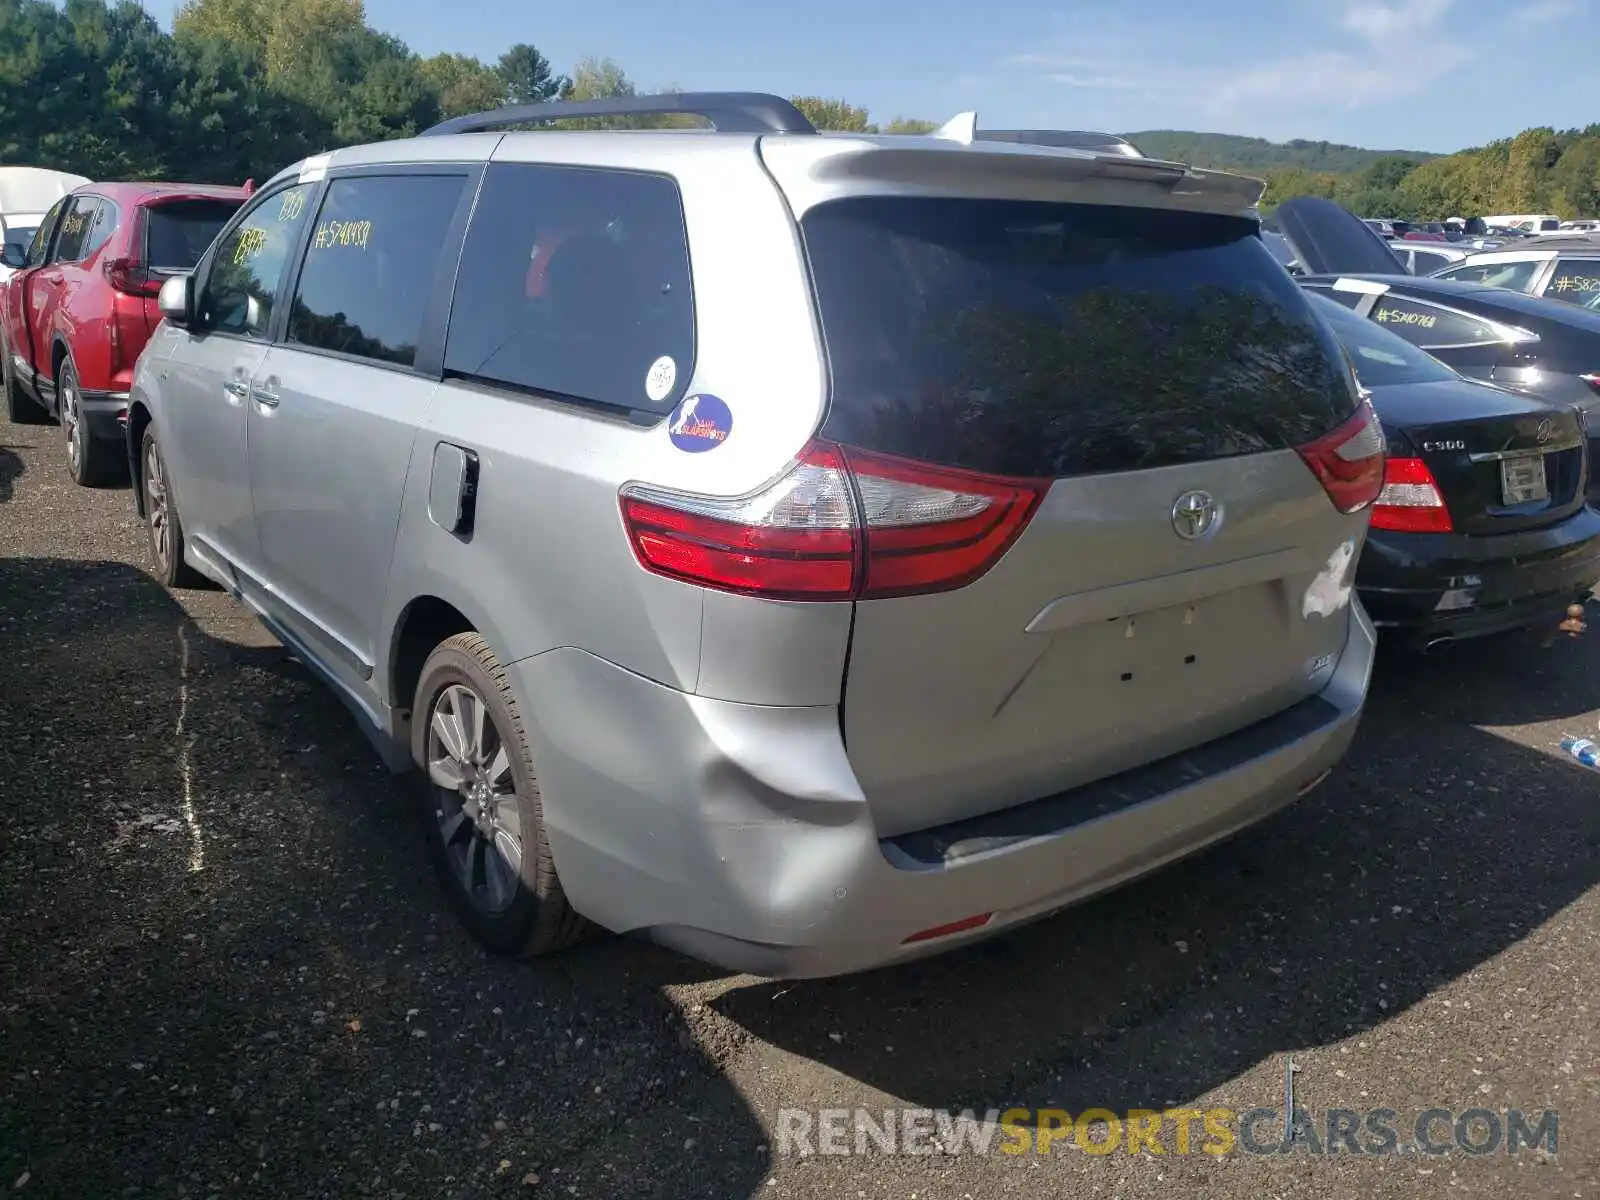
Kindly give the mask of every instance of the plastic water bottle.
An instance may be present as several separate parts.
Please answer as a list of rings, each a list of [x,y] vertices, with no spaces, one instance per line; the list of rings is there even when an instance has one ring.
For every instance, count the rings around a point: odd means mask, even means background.
[[[1600,745],[1593,740],[1564,736],[1561,741],[1561,748],[1579,762],[1592,769],[1600,770]]]

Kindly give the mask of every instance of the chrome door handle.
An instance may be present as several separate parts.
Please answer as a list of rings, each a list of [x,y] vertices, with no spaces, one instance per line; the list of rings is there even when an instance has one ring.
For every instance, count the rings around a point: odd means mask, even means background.
[[[224,383],[224,389],[227,394],[238,399],[244,399],[249,392],[248,385],[242,381],[236,380],[229,380]]]
[[[250,389],[250,395],[254,401],[264,407],[275,408],[280,404],[280,396],[276,393],[263,388],[256,387]]]

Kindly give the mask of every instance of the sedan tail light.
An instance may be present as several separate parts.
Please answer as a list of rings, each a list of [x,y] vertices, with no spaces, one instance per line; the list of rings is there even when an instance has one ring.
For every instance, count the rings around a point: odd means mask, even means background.
[[[1385,463],[1383,485],[1373,508],[1371,528],[1399,532],[1447,533],[1454,529],[1449,510],[1426,463],[1418,458],[1391,458]]]
[[[1369,400],[1364,397],[1353,415],[1332,431],[1298,448],[1299,454],[1322,484],[1330,499],[1340,512],[1351,513],[1361,510],[1376,501],[1384,482],[1385,441],[1379,419]]]
[[[648,571],[721,590],[773,599],[835,601],[930,593],[958,588],[978,578],[994,565],[1026,527],[1050,481],[997,477],[867,452],[818,440],[809,444],[782,476],[755,493],[739,498],[706,497],[636,484],[625,485],[620,494],[622,517],[637,559]]]

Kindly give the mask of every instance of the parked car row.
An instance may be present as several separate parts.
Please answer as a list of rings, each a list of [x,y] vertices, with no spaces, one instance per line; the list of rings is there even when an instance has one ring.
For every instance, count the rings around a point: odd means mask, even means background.
[[[1147,159],[1114,144],[1027,130],[987,139],[970,114],[927,136],[820,135],[788,101],[755,94],[698,94],[518,107],[451,120],[416,139],[341,150],[291,165],[237,205],[190,268],[163,271],[155,325],[126,385],[125,455],[156,571],[168,586],[214,583],[240,599],[342,698],[388,766],[419,778],[419,811],[444,888],[474,936],[501,953],[551,952],[595,923],[762,975],[823,975],[890,963],[990,936],[1095,894],[1229,835],[1316,787],[1346,751],[1365,699],[1377,639],[1367,605],[1399,639],[1419,643],[1491,633],[1554,616],[1600,579],[1600,514],[1584,504],[1590,458],[1578,412],[1499,385],[1497,355],[1475,383],[1414,348],[1398,264],[1382,240],[1334,205],[1387,274],[1381,285],[1320,274],[1342,227],[1308,236],[1289,204],[1280,209],[1283,265],[1262,245],[1258,182]],[[701,135],[516,131],[532,122],[667,111],[697,115],[714,127]],[[27,313],[72,205],[47,220],[0,320]],[[53,354],[32,358],[26,401],[52,396]],[[1557,345],[1519,324],[1513,344],[1554,368]],[[1343,303],[1352,285],[1403,315],[1391,321]]]
[[[56,200],[37,221],[26,244],[8,239],[0,253],[0,263],[12,273],[0,302],[0,379],[9,419],[22,424],[57,419],[64,433],[72,477],[82,485],[97,486],[127,478],[122,426],[135,363],[161,317],[155,300],[163,280],[192,269],[248,193],[241,188],[84,181]]]

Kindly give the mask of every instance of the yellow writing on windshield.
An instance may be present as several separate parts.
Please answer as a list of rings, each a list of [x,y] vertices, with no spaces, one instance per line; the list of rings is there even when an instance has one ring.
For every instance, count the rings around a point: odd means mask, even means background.
[[[305,192],[301,189],[297,188],[287,192],[283,197],[277,215],[277,221],[282,222],[288,222],[296,220],[304,211],[305,203]]]
[[[87,215],[81,212],[74,212],[66,217],[62,224],[62,234],[66,236],[75,236],[83,230],[87,222]]]
[[[366,248],[372,228],[371,221],[349,221],[329,220],[321,223],[316,230],[313,240],[313,248],[351,247]]]
[[[266,246],[266,231],[255,226],[246,226],[240,229],[232,261],[236,265],[245,263],[259,255]]]
[[[1379,310],[1374,316],[1379,323],[1401,324],[1426,329],[1433,329],[1437,323],[1437,317],[1432,315],[1385,308]]]

